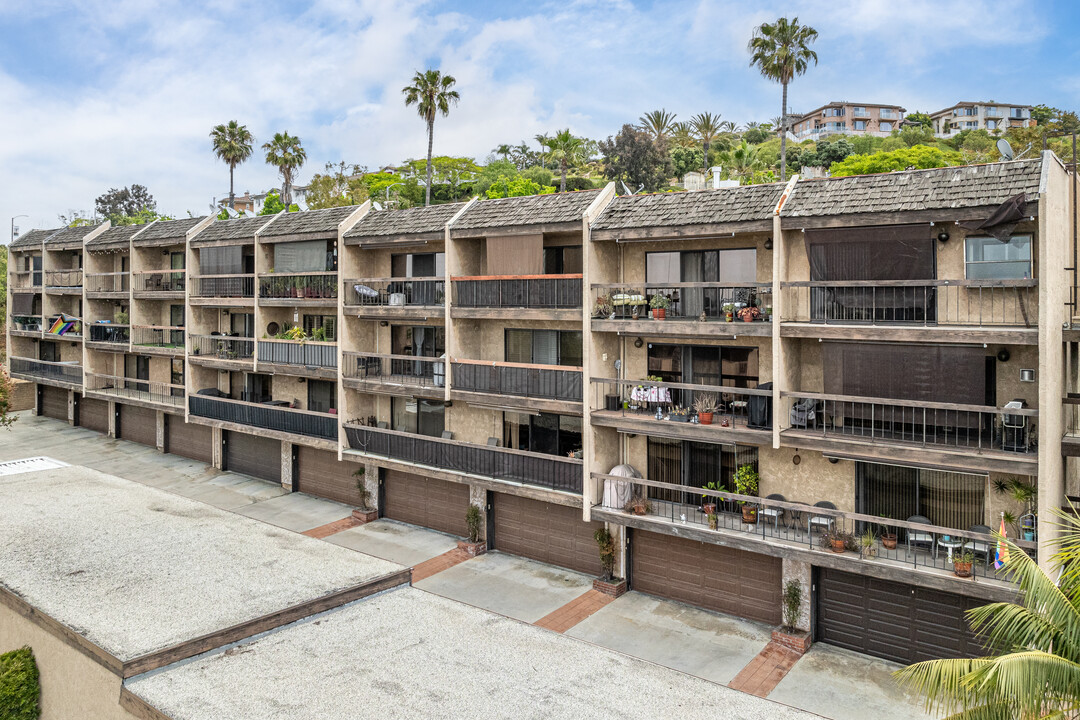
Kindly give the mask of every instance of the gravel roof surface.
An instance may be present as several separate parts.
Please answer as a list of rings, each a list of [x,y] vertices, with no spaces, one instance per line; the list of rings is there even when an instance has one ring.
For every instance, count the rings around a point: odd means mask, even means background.
[[[204,216],[166,221],[158,221],[141,233],[137,242],[171,239],[183,240],[186,236],[187,231],[203,220]]]
[[[784,720],[816,716],[412,588],[398,588],[287,626],[234,646],[128,680],[126,688],[175,720],[321,720],[325,718],[510,718],[520,720],[559,718],[590,719],[724,718],[730,720],[769,718]]]
[[[200,503],[80,466],[0,477],[0,548],[0,583],[38,609],[123,661],[399,571],[400,566]]]
[[[607,207],[592,226],[593,230],[712,224],[771,219],[784,187],[783,183],[684,192],[660,193],[617,197]]]
[[[24,233],[14,240],[10,245],[13,248],[39,245],[47,238],[63,229],[64,228],[56,228],[52,229],[33,229]]]
[[[473,229],[541,224],[552,224],[581,221],[585,211],[603,190],[590,190],[529,196],[492,199],[482,199],[469,208],[453,225],[452,230]]]
[[[235,239],[245,239],[250,238],[253,242],[256,231],[272,219],[272,216],[258,216],[253,218],[241,218],[225,220],[216,220],[202,230],[192,238],[192,242],[198,242]]]
[[[427,233],[442,231],[449,220],[463,207],[465,203],[450,203],[437,205],[396,210],[371,210],[345,234],[345,238],[357,238]]]
[[[339,224],[358,209],[358,205],[289,213],[277,218],[263,234],[268,237],[298,234],[336,232]]]
[[[1029,202],[1038,199],[1043,160],[1035,159],[965,166],[799,181],[781,210],[781,217],[802,217],[881,212],[995,206],[1020,193],[1025,193]]]

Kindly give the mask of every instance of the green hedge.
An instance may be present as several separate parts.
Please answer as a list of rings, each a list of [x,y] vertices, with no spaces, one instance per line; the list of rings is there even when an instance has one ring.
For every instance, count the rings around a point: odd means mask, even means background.
[[[30,647],[23,647],[0,655],[0,718],[7,720],[37,720],[40,715],[40,695],[39,672]]]

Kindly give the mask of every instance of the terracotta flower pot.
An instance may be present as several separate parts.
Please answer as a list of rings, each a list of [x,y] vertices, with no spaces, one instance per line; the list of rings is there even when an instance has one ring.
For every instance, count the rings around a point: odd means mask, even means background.
[[[747,524],[752,524],[756,522],[757,512],[757,508],[746,505],[743,505],[741,509],[743,522]]]
[[[633,505],[632,510],[633,514],[636,515],[642,516],[646,515],[647,510],[646,505],[642,503]]]
[[[748,314],[744,314],[741,319],[745,322],[751,322],[755,319],[750,315]]]
[[[653,318],[656,320],[664,320],[666,316],[666,308],[654,308],[652,312],[653,312]]]
[[[713,420],[713,412],[707,413],[699,413],[698,418],[699,424],[708,425],[712,424]]]
[[[703,512],[707,515],[716,514],[716,503],[704,503],[702,507]]]
[[[954,561],[954,571],[957,576],[963,578],[971,577],[972,573],[972,562],[964,562]]]
[[[886,548],[891,550],[896,548],[897,544],[897,536],[894,534],[883,534],[881,537],[881,542],[882,546]]]
[[[843,553],[845,550],[845,544],[843,538],[834,538],[830,540],[831,544],[831,548],[833,552],[838,553]]]

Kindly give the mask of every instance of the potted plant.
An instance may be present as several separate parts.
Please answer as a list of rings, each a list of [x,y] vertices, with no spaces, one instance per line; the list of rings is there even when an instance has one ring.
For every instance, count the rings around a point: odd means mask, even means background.
[[[468,535],[468,539],[457,543],[458,548],[465,551],[470,557],[474,557],[485,552],[486,548],[486,543],[481,539],[484,516],[481,510],[476,504],[470,504],[466,513],[466,520]]]
[[[740,309],[737,314],[738,314],[739,318],[745,322],[752,322],[756,320],[760,317],[760,310],[755,306],[751,305]]]
[[[632,320],[638,320],[640,316],[640,306],[636,304],[631,306]]]
[[[669,420],[677,422],[689,422],[690,417],[689,414],[689,408],[676,405],[672,407],[668,417]]]
[[[718,530],[718,515],[714,512],[707,514],[707,519],[710,530]]]
[[[864,533],[859,536],[858,540],[860,556],[863,559],[870,559],[876,556],[877,552],[877,539],[871,530],[867,529]]]
[[[593,317],[599,319],[606,318],[613,314],[613,307],[611,293],[605,293],[598,296],[594,304],[593,311]]]
[[[706,515],[716,513],[716,496],[702,495],[702,510]],[[724,486],[718,481],[709,481],[703,487],[703,489],[712,491],[721,492],[724,490]]]
[[[894,528],[883,523],[877,523],[879,531],[878,535],[881,545],[886,549],[892,550],[896,548],[897,544],[897,535]],[[889,519],[884,515],[878,513],[878,517],[884,520]]]
[[[378,510],[370,507],[370,492],[365,482],[366,467],[361,467],[352,473],[354,478],[359,502],[359,508],[352,510],[352,517],[357,521],[361,523],[372,522],[378,518]]]
[[[828,549],[836,553],[843,553],[847,549],[848,539],[847,534],[840,530],[836,529],[831,529],[822,533],[821,538],[822,547]]]
[[[650,301],[650,306],[653,311],[653,318],[656,320],[664,320],[666,316],[666,310],[670,305],[671,301],[667,296],[661,293],[654,294]]]
[[[645,496],[635,493],[624,507],[624,511],[632,514],[641,516],[646,515],[651,508],[650,504]]]
[[[737,468],[733,476],[733,482],[736,494],[748,496],[756,495],[758,491],[759,477],[758,471],[751,464],[745,464]],[[756,523],[757,507],[744,501],[739,501],[744,523],[751,524]]]
[[[314,329],[312,336],[312,340],[319,342],[326,342],[326,333],[324,328],[320,326],[320,327]]]
[[[117,324],[123,325],[127,325],[129,322],[129,314],[123,311],[119,311],[115,313],[114,319]]]
[[[616,557],[616,545],[614,537],[606,527],[600,527],[594,533],[594,539],[597,544],[600,557],[602,576],[593,582],[593,586],[595,590],[614,597],[618,597],[626,592],[626,581],[615,577],[614,572]]]
[[[722,305],[722,310],[724,313],[726,322],[733,322],[733,318],[735,310],[735,306],[734,303],[726,303]]]
[[[1007,510],[1004,514],[1004,520],[1013,525],[1018,538],[1029,540],[1035,540],[1037,490],[1035,486],[1015,476],[995,479],[993,483],[995,493],[1008,496],[1022,507],[1022,511],[1019,516]]]
[[[697,394],[694,399],[694,408],[697,414],[699,424],[711,425],[717,402],[717,398],[716,393],[706,392]]]
[[[963,545],[960,550],[954,553],[952,558],[955,575],[962,578],[971,577],[974,560],[974,554]]]
[[[192,350],[193,354],[197,356],[200,354],[200,349],[198,345],[193,345]]]

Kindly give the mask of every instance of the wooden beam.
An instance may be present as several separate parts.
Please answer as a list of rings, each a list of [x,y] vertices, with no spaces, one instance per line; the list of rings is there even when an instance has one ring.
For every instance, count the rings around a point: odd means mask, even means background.
[[[173,719],[156,709],[140,697],[131,692],[127,687],[122,686],[119,701],[120,707],[139,720],[173,720]]]
[[[964,208],[950,208],[893,212],[877,212],[819,216],[797,217],[781,214],[781,228],[786,230],[879,226],[926,223],[947,223],[984,220],[990,213],[997,209],[997,205]],[[1030,217],[1038,217],[1038,203],[1030,202],[1025,205],[1024,215]]]
[[[591,331],[596,332],[616,332],[625,335],[634,335],[659,338],[668,337],[707,338],[712,340],[733,339],[739,336],[754,337],[772,337],[772,322],[735,322],[729,323],[718,320],[711,320],[704,322],[695,319],[681,320],[667,320],[659,321],[646,318],[637,320],[610,320],[593,318],[591,322]]]
[[[344,242],[346,246],[358,246],[361,250],[368,247],[381,248],[387,246],[401,247],[422,246],[429,246],[435,244],[442,244],[444,240],[444,231],[441,227],[436,230],[425,232],[370,236],[346,236]]]
[[[579,402],[501,394],[493,392],[487,393],[456,390],[451,387],[450,396],[452,400],[458,400],[474,406],[517,408],[526,413],[544,412],[576,416],[581,417],[583,413],[582,403]]]
[[[581,218],[570,222],[512,225],[475,228],[464,228],[457,226],[450,227],[450,239],[506,237],[525,235],[564,233],[576,233],[580,235],[582,228]]]
[[[470,308],[451,305],[451,318],[504,320],[505,321],[526,320],[547,321],[580,322],[582,318],[582,308],[515,308],[511,307],[497,308]]]
[[[1039,328],[987,328],[953,327],[943,325],[923,326],[873,326],[854,324],[849,325],[784,322],[780,326],[780,337],[797,338],[813,338],[837,340],[873,341],[915,343],[978,344],[1039,345]]]
[[[743,427],[722,427],[718,425],[703,425],[687,422],[658,421],[647,414],[641,418],[635,418],[617,411],[592,410],[590,416],[592,425],[613,428],[624,431],[630,431],[644,436],[670,438],[674,439],[717,444],[728,444],[737,443],[764,447],[772,444],[772,428],[760,430]]]
[[[591,239],[595,241],[612,241],[625,240],[636,241],[653,240],[657,241],[672,240],[691,240],[727,234],[746,234],[769,233],[772,228],[772,218],[768,217],[757,220],[723,223],[715,223],[679,226],[668,225],[632,228],[596,229],[591,230]]]

